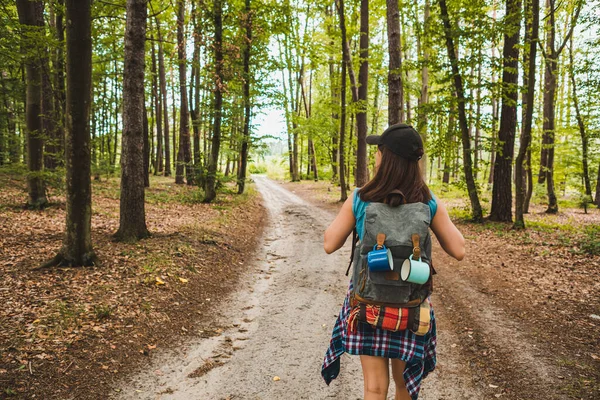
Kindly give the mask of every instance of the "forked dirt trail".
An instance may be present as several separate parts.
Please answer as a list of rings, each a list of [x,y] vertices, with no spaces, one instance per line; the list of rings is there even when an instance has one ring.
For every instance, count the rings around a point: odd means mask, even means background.
[[[334,211],[318,208],[264,177],[254,177],[269,213],[270,221],[253,267],[241,280],[244,284],[228,303],[212,310],[219,315],[213,328],[206,328],[203,339],[198,339],[175,352],[156,357],[148,369],[138,374],[115,394],[115,398],[128,399],[358,399],[362,398],[362,377],[358,357],[343,355],[341,375],[327,388],[320,376],[321,361],[329,342],[331,331],[347,289],[348,279],[344,274],[349,256],[349,244],[336,254],[327,256],[322,249],[322,232],[335,216]],[[423,383],[420,400],[555,398],[541,388],[555,381],[554,370],[545,367],[544,358],[537,358],[541,349],[523,335],[511,333],[519,329],[507,321],[501,309],[488,302],[481,294],[442,268],[433,301],[438,321],[438,367]],[[498,343],[499,347],[495,360],[527,373],[533,389],[540,387],[542,397],[531,397],[527,391],[505,390],[502,383],[494,384],[511,378],[493,377],[473,373],[478,364],[477,343],[482,335]],[[481,311],[478,321],[468,315],[477,310]],[[434,259],[444,257],[438,247]],[[393,398],[392,388],[388,397]]]

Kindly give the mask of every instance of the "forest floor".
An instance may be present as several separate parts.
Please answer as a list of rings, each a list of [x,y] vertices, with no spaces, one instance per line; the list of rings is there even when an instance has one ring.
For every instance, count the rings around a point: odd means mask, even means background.
[[[61,246],[65,221],[64,194],[54,190],[50,191],[50,207],[42,211],[29,211],[22,209],[26,198],[26,182],[19,176],[0,175],[0,349],[0,399],[104,399],[114,392],[114,382],[138,367],[145,365],[155,352],[174,346],[192,336],[217,336],[220,328],[212,326],[213,315],[220,312],[221,301],[237,285],[264,227],[265,211],[252,184],[245,195],[222,194],[212,205],[200,204],[197,187],[174,185],[173,178],[151,177],[151,186],[146,193],[146,220],[152,236],[135,244],[116,243],[111,239],[119,224],[119,180],[111,179],[93,183],[92,242],[101,264],[90,268],[63,268],[34,271],[33,269],[54,256]]]
[[[472,382],[484,390],[487,398],[530,399],[600,399],[600,209],[592,208],[586,215],[582,209],[563,208],[558,215],[546,215],[542,204],[532,204],[531,213],[526,216],[527,230],[515,230],[508,224],[486,221],[483,225],[468,222],[465,200],[445,196],[442,190],[438,195],[446,204],[451,216],[466,239],[467,254],[463,262],[457,262],[445,254],[438,245],[434,247],[433,261],[437,272],[434,297],[439,326],[452,332],[459,341],[452,344],[468,362]],[[300,183],[283,183],[283,187],[318,206],[335,212],[340,209],[339,188],[327,182],[304,182]],[[440,357],[439,364],[449,362]]]
[[[279,183],[256,177],[256,189],[262,194],[241,197],[225,195],[214,205],[198,204],[196,188],[174,185],[171,178],[153,179],[147,197],[147,221],[153,236],[133,246],[110,241],[118,225],[118,181],[94,183],[93,242],[103,264],[92,268],[31,271],[59,249],[64,221],[64,200],[54,195],[52,208],[41,212],[23,211],[24,182],[0,176],[0,303],[0,398],[85,399],[236,399],[358,399],[363,389],[358,357],[342,356],[342,374],[327,388],[319,375],[321,361],[349,281],[344,276],[350,245],[328,257],[322,249],[322,232],[340,208],[338,189],[326,182]],[[448,258],[436,244],[433,257],[437,273],[433,298],[438,328],[438,366],[424,382],[420,400],[492,399],[596,399],[600,397],[600,256],[597,251],[600,210],[563,209],[558,216],[546,216],[541,205],[533,205],[526,231],[513,231],[509,225],[487,222],[480,225],[467,222],[464,200],[435,188],[467,240],[467,257],[460,263]]]

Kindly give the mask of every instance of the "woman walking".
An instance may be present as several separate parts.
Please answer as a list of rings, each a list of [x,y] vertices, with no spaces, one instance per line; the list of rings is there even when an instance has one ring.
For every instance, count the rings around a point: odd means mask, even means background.
[[[355,228],[360,241],[353,256],[354,264],[353,276],[341,311],[336,322],[322,368],[322,375],[328,385],[339,373],[341,356],[344,352],[360,356],[364,380],[364,400],[386,400],[389,384],[389,364],[396,387],[395,400],[417,400],[422,379],[436,367],[436,326],[434,313],[429,295],[431,291],[431,277],[424,283],[411,283],[403,268],[401,279],[399,271],[403,262],[393,262],[399,255],[414,259],[412,252],[431,264],[431,245],[428,228],[433,231],[444,251],[459,261],[465,253],[463,236],[451,221],[442,202],[434,197],[423,180],[418,161],[424,153],[421,137],[412,127],[404,124],[390,126],[381,136],[367,136],[367,144],[379,145],[375,158],[375,176],[362,188],[356,189],[344,204],[336,218],[327,229],[324,236],[324,249],[329,254],[341,248]],[[401,300],[390,304],[365,299],[365,287],[371,283],[371,279],[375,288],[379,282],[387,290],[395,291]],[[373,272],[370,263],[367,271],[367,252],[372,249],[386,249],[385,244],[389,246],[388,254],[390,270],[385,272]],[[415,248],[394,240],[395,229],[421,233],[412,235]],[[381,230],[388,230],[388,239],[384,241],[386,233]]]

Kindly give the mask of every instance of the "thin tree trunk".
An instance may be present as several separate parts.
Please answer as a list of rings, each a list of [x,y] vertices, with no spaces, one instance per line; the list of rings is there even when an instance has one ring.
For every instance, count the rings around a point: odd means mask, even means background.
[[[423,176],[427,178],[427,159],[428,123],[429,119],[427,107],[429,100],[429,71],[430,43],[429,45],[430,5],[429,0],[426,0],[424,9],[423,36],[424,40],[420,47],[423,49],[419,52],[422,54],[421,85],[421,91],[418,104],[418,130],[422,138],[425,149],[425,152],[420,162],[422,170]]]
[[[150,147],[150,143],[154,140],[151,136],[151,129],[149,128],[148,113],[146,108],[144,104],[143,115],[143,141],[144,163],[144,188],[150,187],[150,182],[149,178],[150,174],[151,156],[152,152]]]
[[[514,155],[514,143],[516,134],[517,118],[518,83],[519,49],[518,45],[520,37],[521,17],[521,0],[507,0],[506,4],[504,45],[503,54],[502,103],[500,126],[498,137],[502,146],[495,163],[494,170],[494,181],[492,193],[492,201],[490,219],[494,221],[512,222],[512,166]]]
[[[16,132],[16,126],[14,106],[8,93],[8,89],[7,84],[3,78],[0,78],[0,83],[2,90],[4,99],[3,102],[6,111],[6,118],[7,134],[6,143],[8,156],[7,161],[10,163],[16,163],[20,162],[20,151],[19,138]]]
[[[588,159],[588,137],[584,121],[580,111],[579,103],[577,95],[577,86],[574,72],[573,49],[573,41],[571,36],[569,50],[569,56],[570,64],[568,69],[572,88],[573,102],[576,114],[576,119],[577,121],[582,143],[582,165],[585,194],[591,198],[592,194],[589,172]]]
[[[480,148],[481,128],[481,97],[482,75],[482,66],[483,62],[482,57],[482,52],[479,48],[478,58],[479,62],[478,63],[477,81],[476,96],[475,135],[474,140],[474,177],[477,182],[479,168],[479,163],[481,152]]]
[[[250,88],[252,76],[250,72],[250,66],[251,48],[253,39],[252,32],[252,13],[250,0],[245,0],[245,8],[244,21],[246,29],[245,44],[243,54],[244,83],[243,88],[244,120],[242,142],[240,155],[241,159],[240,166],[238,170],[238,194],[244,193],[246,176],[248,156],[248,150],[250,138],[250,121],[251,115]]]
[[[44,26],[44,6],[42,1],[17,0],[17,9],[20,23],[29,29],[23,33],[23,49],[25,53],[26,81],[26,109],[27,159],[28,172],[27,179],[29,197],[27,203],[27,207],[35,209],[44,208],[48,203],[46,192],[45,183],[41,175],[43,168],[43,151],[44,145],[42,120],[40,116],[42,112],[42,59],[37,55],[40,50],[36,45],[37,35],[43,34]]]
[[[65,124],[65,105],[66,100],[65,93],[65,76],[64,53],[65,36],[64,17],[64,0],[57,0],[57,4],[55,12],[55,25],[56,39],[58,43],[56,47],[56,54],[54,63],[55,77],[54,90],[57,94],[54,96],[55,102],[54,108],[56,119],[56,135],[58,139],[56,151],[60,156],[59,163],[64,164],[64,146],[65,134],[64,130]]]
[[[471,203],[474,222],[481,222],[483,218],[481,205],[479,199],[477,188],[473,177],[471,151],[471,146],[465,110],[465,102],[462,78],[459,71],[452,33],[448,12],[445,0],[438,0],[441,11],[441,16],[443,21],[448,55],[452,67],[452,71],[458,103],[459,124],[461,132],[463,148],[463,163],[468,192]]]
[[[67,25],[67,52],[66,59],[67,79],[65,160],[66,172],[66,226],[62,249],[54,259],[42,266],[44,267],[59,265],[70,266],[85,266],[94,265],[97,260],[92,248],[91,235],[91,166],[89,116],[91,100],[92,60],[91,16],[91,0],[66,0],[66,20],[70,21]]]
[[[166,76],[164,61],[163,38],[161,32],[160,22],[157,16],[156,21],[158,41],[158,52],[159,74],[159,84],[162,97],[162,110],[164,118],[164,151],[165,155],[164,160],[164,176],[171,176],[171,170],[170,146],[169,135],[169,119],[167,99]]]
[[[158,85],[157,61],[154,40],[151,41],[152,69],[153,78],[152,81],[152,87],[154,102],[155,117],[157,137],[156,154],[154,170],[154,174],[157,175],[163,172],[163,141],[162,118],[163,115],[162,110],[162,103]]]
[[[223,65],[222,33],[222,0],[213,0],[214,8],[213,12],[214,16],[214,24],[215,32],[214,37],[215,65],[215,84],[214,117],[212,141],[211,151],[205,190],[205,202],[212,202],[216,197],[216,176],[218,165],[221,136],[222,100],[223,80],[223,73],[222,69]]]
[[[362,186],[368,182],[368,176],[366,138],[368,130],[367,122],[368,78],[368,59],[369,37],[369,0],[361,0],[360,5],[360,29],[359,52],[360,61],[359,64],[359,85],[358,90],[359,106],[359,110],[356,114],[357,128],[357,160],[356,164],[357,172],[357,185]]]
[[[520,140],[520,148],[516,159],[515,172],[515,188],[516,192],[515,211],[515,217],[514,228],[524,228],[525,224],[523,215],[527,211],[528,203],[526,208],[527,190],[526,182],[528,182],[527,170],[530,164],[530,148],[532,136],[532,127],[535,90],[536,57],[539,25],[539,0],[525,0],[525,19],[526,23],[524,44],[529,46],[528,51],[524,51],[524,66],[523,83],[526,90],[523,96],[523,115],[522,132]]]
[[[341,193],[340,201],[344,202],[347,198],[346,181],[345,154],[345,142],[346,120],[346,84],[347,78],[346,59],[343,59],[341,69],[340,105],[341,109],[340,116],[340,130],[339,135],[340,139],[339,144],[339,152],[340,166],[339,173]],[[345,40],[342,38],[342,48],[345,44]]]
[[[387,0],[386,3],[387,30],[389,59],[388,84],[388,124],[393,125],[399,123],[404,122],[403,97],[402,67],[401,46],[400,20],[398,0]]]
[[[54,96],[51,79],[51,75],[47,49],[43,49],[44,56],[40,59],[41,72],[42,90],[41,97],[42,105],[41,112],[43,135],[45,139],[45,146],[44,165],[46,170],[55,170],[59,165],[62,158],[60,153],[61,147],[61,138],[58,134],[56,127],[57,116],[55,112]]]
[[[600,164],[599,162],[598,171],[597,180],[595,198],[595,202],[597,206],[598,204],[598,208],[600,208]]]
[[[546,181],[548,200],[548,207],[545,213],[558,213],[558,207],[557,198],[554,185],[554,155],[555,133],[555,97],[557,85],[558,60],[561,53],[573,33],[582,5],[582,1],[577,4],[577,8],[571,22],[571,26],[560,46],[556,49],[555,0],[547,0],[547,10],[549,15],[547,19],[547,49],[544,53],[545,63],[546,68],[544,78],[543,137],[539,183]]]
[[[118,241],[133,242],[148,236],[145,218],[145,184],[147,158],[145,156],[144,136],[147,142],[147,120],[144,103],[145,42],[147,10],[147,0],[127,0],[126,13],[125,50],[123,80],[123,121],[121,165],[120,224],[115,236]]]
[[[190,110],[191,114],[193,131],[193,157],[194,169],[198,172],[200,168],[200,67],[200,44],[202,37],[201,25],[199,20],[198,13],[199,13],[194,1],[192,3],[192,17],[194,28],[194,47],[192,61],[192,68],[189,93]]]
[[[184,34],[185,12],[185,0],[178,0],[177,38],[178,48],[179,80],[180,102],[179,144],[179,149],[177,157],[176,179],[176,183],[183,184],[184,167],[187,185],[194,185],[194,169],[192,164],[190,135],[189,122],[189,116],[187,92],[187,64]]]

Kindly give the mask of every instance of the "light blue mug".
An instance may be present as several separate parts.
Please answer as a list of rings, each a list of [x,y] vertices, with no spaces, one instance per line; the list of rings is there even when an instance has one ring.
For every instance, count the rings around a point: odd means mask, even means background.
[[[413,259],[412,253],[409,258],[404,261],[402,266],[400,276],[402,280],[417,284],[424,284],[428,281],[430,274],[430,267],[426,262],[422,262],[421,257],[417,260]]]
[[[380,249],[377,249],[377,245],[375,245],[372,250],[367,255],[368,266],[371,271],[378,272],[382,272],[389,271],[393,270],[393,259],[392,254],[390,250],[384,246]]]

